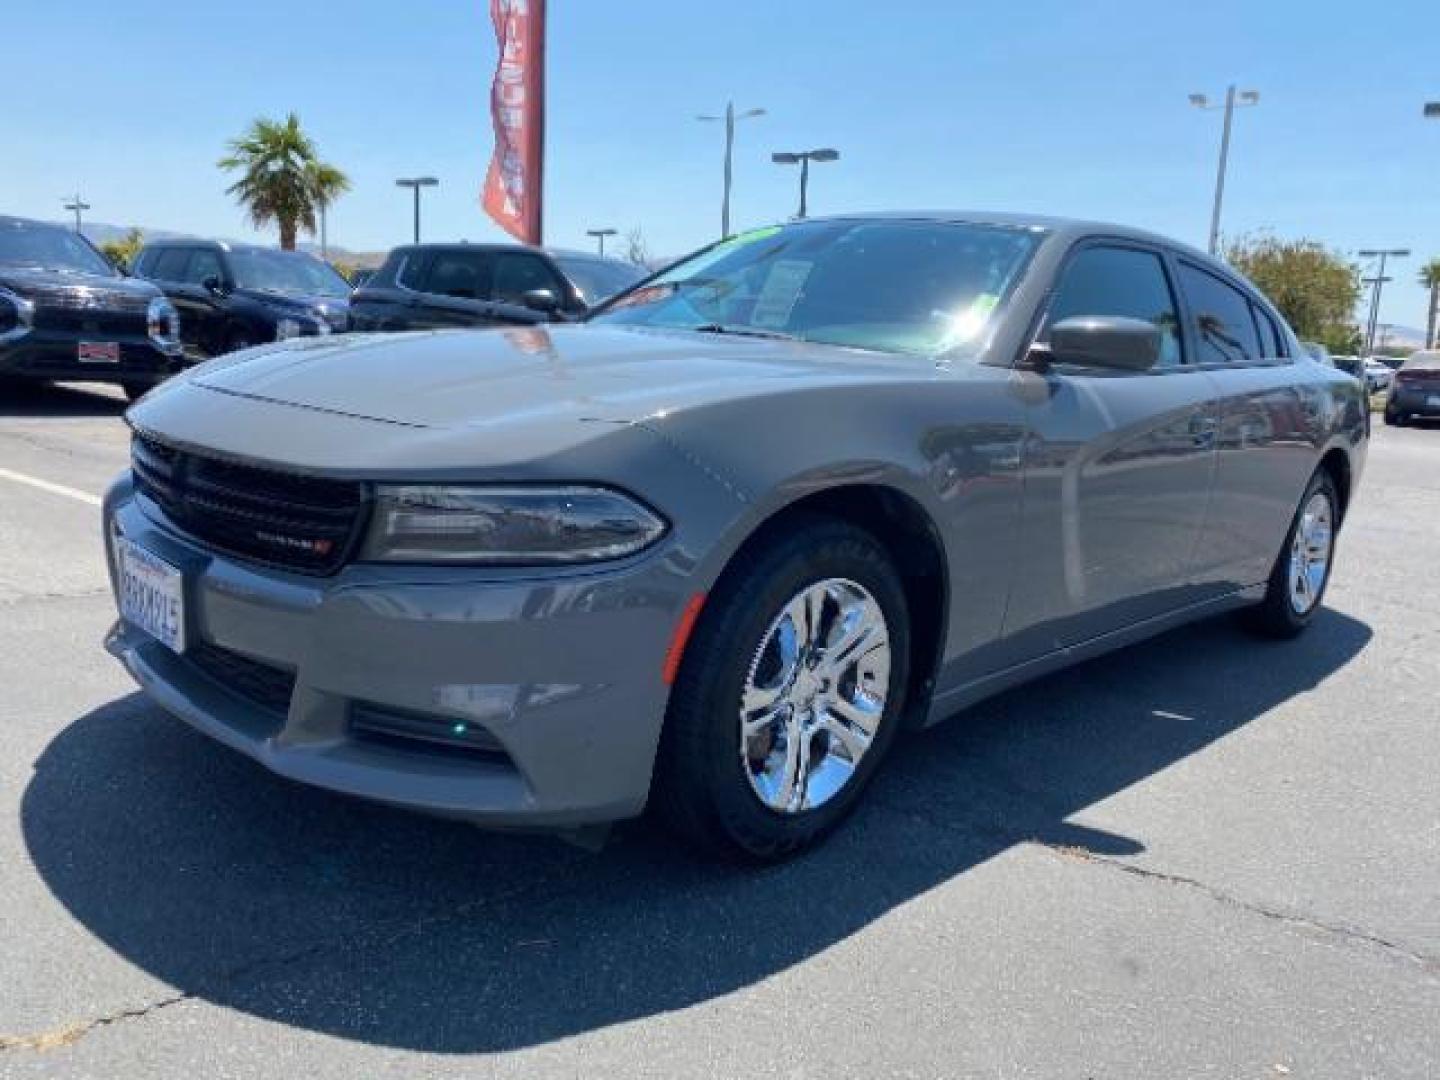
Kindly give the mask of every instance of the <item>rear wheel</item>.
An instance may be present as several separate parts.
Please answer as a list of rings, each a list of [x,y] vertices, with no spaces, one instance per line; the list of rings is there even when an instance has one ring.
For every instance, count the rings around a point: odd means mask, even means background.
[[[741,556],[712,593],[688,647],[672,694],[656,772],[655,812],[687,841],[714,853],[771,861],[791,855],[818,841],[853,808],[896,735],[908,673],[909,629],[904,589],[885,548],[869,533],[832,519],[812,518],[770,538]]]
[[[1269,580],[1265,599],[1247,614],[1250,627],[1265,636],[1284,639],[1297,636],[1308,626],[1321,606],[1332,568],[1340,506],[1337,489],[1329,473],[1321,468],[1308,485]]]

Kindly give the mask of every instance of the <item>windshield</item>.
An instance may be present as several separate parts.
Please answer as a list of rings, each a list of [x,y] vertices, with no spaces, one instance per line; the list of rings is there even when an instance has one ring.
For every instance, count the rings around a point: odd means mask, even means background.
[[[681,262],[645,286],[623,296],[595,317],[599,322],[789,337],[813,342],[915,354],[933,354],[979,340],[991,314],[1040,241],[1039,233],[1012,228],[926,221],[843,220],[799,223],[749,232],[712,246]]]
[[[351,290],[347,281],[336,271],[323,261],[302,253],[252,249],[240,249],[230,252],[230,261],[236,285],[243,288],[274,292],[347,298]]]
[[[582,300],[591,305],[597,304],[634,284],[649,272],[642,268],[622,263],[557,255],[556,260],[566,276],[579,292]]]
[[[69,230],[60,227],[22,221],[0,222],[0,265],[35,267],[61,272],[82,273],[117,277],[116,269],[87,242]]]

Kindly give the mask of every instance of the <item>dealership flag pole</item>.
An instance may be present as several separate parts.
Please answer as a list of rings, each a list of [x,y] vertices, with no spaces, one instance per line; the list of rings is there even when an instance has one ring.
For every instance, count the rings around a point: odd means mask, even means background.
[[[545,116],[545,0],[490,0],[490,10],[497,41],[499,57],[491,91],[491,109],[495,144],[482,195],[483,208],[502,228],[523,242],[539,246],[543,241],[543,211]]]

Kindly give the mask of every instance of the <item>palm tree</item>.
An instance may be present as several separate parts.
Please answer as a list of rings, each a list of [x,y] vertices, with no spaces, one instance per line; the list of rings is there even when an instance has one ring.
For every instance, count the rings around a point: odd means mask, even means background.
[[[343,172],[333,166],[316,161],[307,165],[307,173],[319,219],[322,256],[328,259],[328,245],[326,233],[326,212],[336,199],[350,189],[350,182]]]
[[[241,172],[239,179],[226,190],[245,207],[254,226],[261,229],[273,222],[279,226],[281,249],[294,250],[298,231],[316,232],[316,215],[349,187],[349,181],[339,169],[319,161],[314,142],[302,131],[297,115],[291,112],[283,122],[258,117],[242,137],[229,141],[230,153],[217,163],[222,170]]]
[[[1440,258],[1434,258],[1422,267],[1419,274],[1420,283],[1430,292],[1426,338],[1426,348],[1440,347],[1440,338],[1437,338],[1437,321],[1440,321]]]

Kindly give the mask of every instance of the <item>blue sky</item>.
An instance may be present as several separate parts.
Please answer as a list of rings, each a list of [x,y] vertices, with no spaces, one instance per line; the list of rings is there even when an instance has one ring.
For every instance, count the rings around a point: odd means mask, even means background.
[[[551,0],[548,243],[586,247],[585,227],[641,228],[655,254],[676,254],[709,240],[718,228],[721,130],[692,120],[730,100],[769,111],[739,129],[733,218],[739,226],[770,222],[794,212],[797,174],[769,163],[770,150],[835,145],[843,159],[812,174],[812,211],[937,207],[1006,208],[1123,221],[1204,245],[1221,118],[1187,106],[1190,91],[1220,95],[1231,80],[1261,92],[1261,105],[1237,114],[1223,229],[1317,238],[1347,251],[1366,246],[1412,247],[1387,291],[1382,320],[1423,327],[1425,296],[1413,278],[1421,257],[1440,255],[1440,121],[1421,119],[1422,101],[1440,99],[1440,2],[1391,0],[1363,5],[1326,0],[1208,0],[1203,4],[1028,0],[990,5],[956,0],[727,0]],[[486,102],[496,54],[485,0],[250,1],[232,5],[125,0],[24,1],[7,16],[6,135],[0,158],[0,212],[58,218],[63,193],[81,187],[97,220],[240,238],[252,236],[213,162],[253,116],[296,110],[326,157],[349,172],[356,189],[332,211],[331,241],[355,249],[382,249],[409,238],[409,205],[393,178],[424,171],[442,179],[425,203],[428,239],[496,237],[476,198],[492,143]]]

